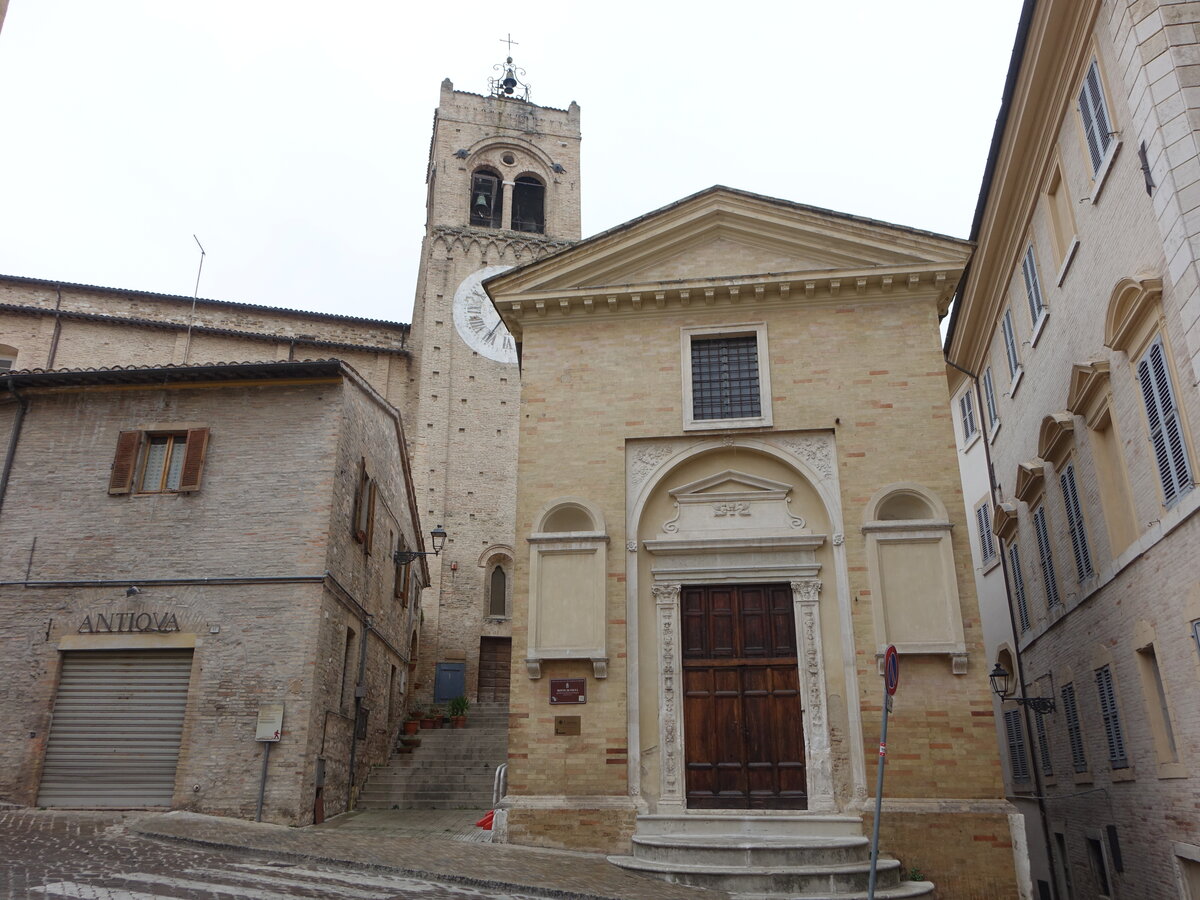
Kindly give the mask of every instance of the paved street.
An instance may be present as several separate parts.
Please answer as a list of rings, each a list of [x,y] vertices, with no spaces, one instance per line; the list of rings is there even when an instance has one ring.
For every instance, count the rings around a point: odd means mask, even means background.
[[[134,815],[114,813],[30,811],[0,811],[0,897],[4,900],[39,900],[64,897],[85,900],[198,900],[241,898],[245,900],[286,900],[305,897],[356,900],[384,900],[388,898],[419,898],[423,900],[478,900],[485,897],[524,900],[528,895],[450,884],[319,862],[295,863],[270,854],[206,848],[148,838],[132,832],[126,824]]]

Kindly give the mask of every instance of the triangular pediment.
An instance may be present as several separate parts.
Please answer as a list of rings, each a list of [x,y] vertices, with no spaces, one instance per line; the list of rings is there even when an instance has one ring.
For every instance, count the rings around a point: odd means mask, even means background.
[[[633,304],[653,299],[655,290],[693,287],[699,300],[705,288],[719,292],[740,281],[733,303],[748,298],[759,284],[790,279],[801,294],[806,279],[833,278],[837,283],[833,290],[871,287],[882,290],[921,283],[950,291],[970,252],[970,243],[941,235],[716,186],[583,241],[567,249],[489,280],[485,286],[503,313],[510,311],[512,300],[547,300],[562,308],[593,291],[589,312],[605,303],[612,309],[611,295],[648,292]]]
[[[792,490],[792,485],[733,470],[729,469],[669,490],[671,496],[678,500],[688,496],[703,495],[707,498],[714,494],[771,492],[781,492],[785,494]]]
[[[1033,459],[1018,464],[1014,490],[1014,495],[1023,502],[1029,503],[1038,496],[1043,488],[1045,478],[1043,461],[1039,459]]]

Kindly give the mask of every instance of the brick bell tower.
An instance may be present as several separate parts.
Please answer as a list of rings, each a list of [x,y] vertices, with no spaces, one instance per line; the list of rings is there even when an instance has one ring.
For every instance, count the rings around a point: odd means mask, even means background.
[[[409,426],[421,519],[426,531],[441,523],[450,535],[440,557],[429,557],[431,587],[424,592],[414,696],[419,703],[444,702],[461,693],[475,701],[507,703],[512,652],[511,621],[515,542],[516,466],[520,395],[517,348],[479,284],[483,278],[554,252],[580,239],[580,111],[574,102],[565,110],[531,104],[523,71],[508,57],[484,95],[455,90],[449,78],[442,82],[427,170],[427,216],[412,324],[413,355],[408,409],[417,411]]]

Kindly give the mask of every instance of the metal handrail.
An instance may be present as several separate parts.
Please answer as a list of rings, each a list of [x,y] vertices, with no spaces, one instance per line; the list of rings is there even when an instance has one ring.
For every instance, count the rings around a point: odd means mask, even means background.
[[[508,763],[502,763],[497,767],[494,778],[492,797],[492,808],[494,809],[498,807],[500,800],[507,794],[507,775]]]

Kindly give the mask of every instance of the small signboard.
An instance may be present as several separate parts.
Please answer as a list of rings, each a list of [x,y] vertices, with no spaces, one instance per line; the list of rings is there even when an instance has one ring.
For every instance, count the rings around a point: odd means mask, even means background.
[[[550,705],[581,704],[586,703],[586,691],[587,681],[585,677],[578,679],[550,679]]]
[[[260,705],[256,730],[256,740],[266,742],[278,742],[281,736],[284,707],[284,703],[266,703]]]
[[[885,684],[887,693],[890,697],[895,694],[898,685],[899,675],[899,667],[898,654],[894,645],[889,645],[885,654],[884,663]]]

